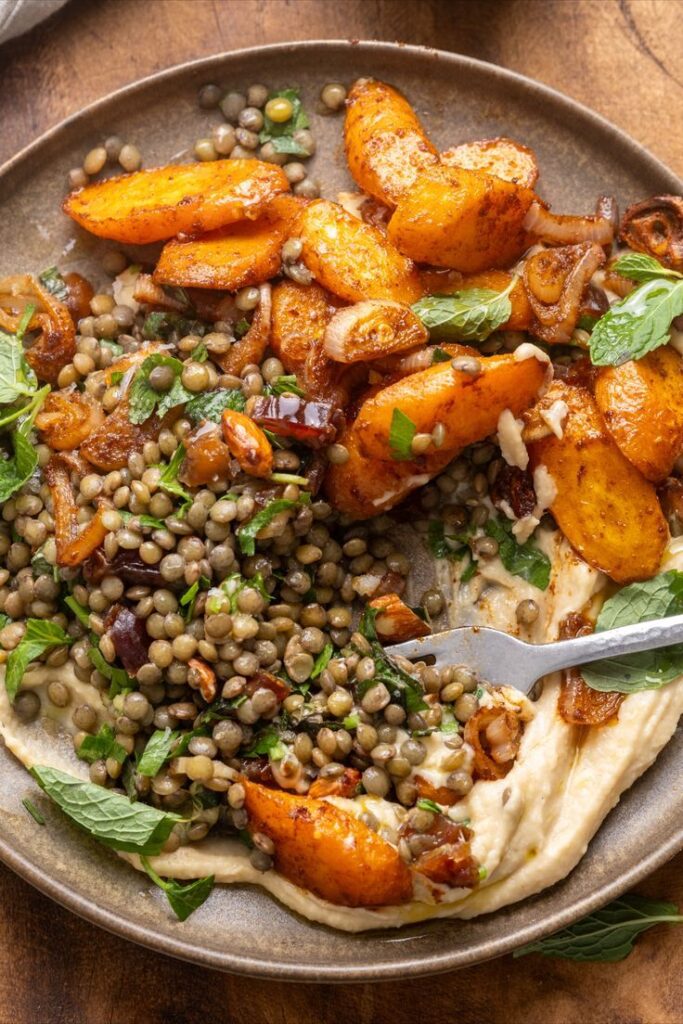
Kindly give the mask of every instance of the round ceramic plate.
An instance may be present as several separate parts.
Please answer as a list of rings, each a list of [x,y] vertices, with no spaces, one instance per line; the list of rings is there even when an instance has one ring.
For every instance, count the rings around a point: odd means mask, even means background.
[[[0,274],[40,270],[53,263],[93,273],[92,261],[102,243],[79,234],[59,211],[68,171],[107,135],[115,133],[140,145],[147,167],[181,158],[220,116],[197,109],[197,88],[209,80],[237,89],[261,79],[274,88],[299,85],[308,111],[315,111],[320,85],[333,79],[348,83],[364,74],[387,80],[404,91],[421,116],[433,141],[442,148],[470,139],[509,134],[535,149],[541,168],[541,192],[560,212],[590,213],[599,193],[615,193],[622,204],[657,193],[682,192],[683,185],[646,151],[601,118],[547,88],[497,67],[439,51],[380,43],[312,42],[260,48],[209,58],[160,73],[95,104],[56,127],[0,169]],[[31,883],[81,916],[123,936],[163,952],[214,967],[262,977],[318,981],[367,981],[449,970],[496,956],[566,925],[629,888],[683,847],[683,790],[678,783],[683,773],[683,748],[678,735],[608,817],[577,869],[562,883],[523,903],[472,921],[438,921],[394,931],[349,935],[314,925],[286,910],[260,890],[249,886],[219,887],[207,903],[184,924],[171,918],[162,894],[152,890],[146,879],[68,823],[37,791],[27,772],[2,748],[0,752],[0,858]],[[341,143],[341,117],[313,117],[318,146],[314,172],[328,197],[349,185]],[[29,794],[44,810],[49,827],[38,828],[20,804]]]

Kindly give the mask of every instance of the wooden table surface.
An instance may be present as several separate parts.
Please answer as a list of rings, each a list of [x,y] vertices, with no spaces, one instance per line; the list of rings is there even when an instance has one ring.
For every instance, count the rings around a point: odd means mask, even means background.
[[[339,0],[73,0],[65,9],[23,38],[0,47],[0,162],[65,116],[118,87],[157,70],[198,56],[261,43],[313,38],[372,38],[432,45],[491,61],[546,82],[608,117],[683,175],[683,136],[679,124],[683,93],[683,67],[680,56],[683,4],[678,0]],[[618,965],[580,965],[534,957],[516,961],[509,957],[458,973],[410,982],[343,987],[268,983],[222,975],[145,951],[86,924],[38,894],[4,868],[0,868],[0,1023],[5,1024],[185,1024],[223,1022],[230,1024],[412,1024],[416,1017],[427,1024],[575,1024],[679,1024],[683,1019],[683,980],[680,930],[660,928],[643,936],[631,957]],[[641,892],[683,903],[683,858],[682,854],[640,886]]]

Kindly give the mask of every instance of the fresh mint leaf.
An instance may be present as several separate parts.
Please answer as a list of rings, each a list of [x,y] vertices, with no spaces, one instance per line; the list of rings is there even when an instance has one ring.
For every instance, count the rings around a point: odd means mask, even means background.
[[[661,687],[683,674],[683,642],[669,647],[601,660],[581,667],[581,674],[589,687],[604,692],[632,693]],[[623,588],[605,602],[596,622],[595,632],[600,632],[635,623],[683,614],[683,572],[671,570],[644,582],[632,584]]]
[[[254,576],[247,579],[239,573],[233,573],[226,577],[220,585],[219,592],[209,596],[207,600],[206,614],[216,614],[222,610],[224,603],[223,593],[229,600],[229,610],[232,615],[239,609],[238,599],[240,594],[246,588],[256,589],[267,604],[273,599],[266,588],[262,573],[258,572]]]
[[[442,811],[437,803],[427,798],[422,798],[417,801],[417,808],[441,815]]]
[[[524,579],[540,590],[546,590],[550,582],[551,566],[550,560],[530,539],[520,545],[512,533],[512,523],[506,520],[491,519],[486,523],[485,530],[488,536],[493,538],[499,543],[499,556],[503,565],[507,571]]]
[[[185,457],[185,449],[183,445],[179,444],[170,461],[167,465],[161,465],[162,472],[158,485],[161,489],[174,496],[179,497],[185,502],[188,503],[192,501],[192,496],[180,483],[178,479],[178,474]]]
[[[246,397],[241,389],[219,389],[214,391],[205,392],[193,398],[188,403],[185,410],[185,415],[195,424],[208,420],[218,423],[221,419],[223,411],[227,409],[243,412],[246,405]]]
[[[625,959],[633,949],[635,941],[641,933],[660,923],[677,924],[683,923],[683,917],[673,903],[652,900],[638,895],[627,895],[610,903],[605,907],[583,918],[574,924],[547,937],[528,944],[514,951],[513,956],[517,958],[531,953],[582,962],[598,962],[613,963]]]
[[[647,280],[623,299],[616,302],[597,322],[591,335],[589,346],[591,362],[599,366],[618,366],[630,360],[641,358],[669,341],[672,321],[683,313],[683,281],[660,277]]]
[[[37,387],[37,380],[33,371],[26,361],[23,348],[16,336],[0,331],[0,404],[10,404],[25,396],[32,397]]]
[[[27,811],[37,824],[43,826],[47,823],[43,815],[40,811],[30,799],[26,798],[22,800],[22,804]]]
[[[378,641],[375,624],[378,610],[366,605],[359,624],[359,631],[370,643],[372,655],[375,665],[375,674],[373,678],[356,685],[357,693],[360,699],[375,685],[381,682],[387,687],[393,700],[399,703],[409,712],[418,712],[427,708],[422,689],[418,681],[391,661]]]
[[[176,916],[180,921],[184,921],[199,907],[204,903],[211,893],[214,886],[215,880],[213,875],[204,877],[188,883],[182,884],[172,879],[166,880],[162,879],[154,870],[146,857],[142,857],[141,862],[150,879],[165,893],[168,901]]]
[[[40,786],[72,821],[98,840],[113,849],[154,856],[160,853],[175,823],[181,820],[178,814],[158,810],[151,806],[138,802],[131,803],[127,797],[92,783],[83,781],[56,769],[46,766],[34,766],[29,770]]]
[[[293,394],[299,397],[305,397],[304,391],[298,386],[296,376],[293,374],[279,376],[263,387],[263,395],[271,395],[280,396],[287,393]]]
[[[326,668],[334,653],[334,645],[331,643],[327,643],[316,659],[313,666],[310,677],[312,679],[317,679]]]
[[[195,394],[185,389],[181,381],[183,363],[174,357],[158,353],[147,357],[135,374],[128,393],[129,407],[128,413],[130,422],[138,425],[143,423],[154,413],[161,417],[174,408],[191,400]],[[173,383],[168,390],[161,392],[154,389],[149,382],[150,375],[154,369],[161,366],[166,367],[173,372]]]
[[[255,551],[255,543],[258,532],[271,523],[273,518],[281,512],[299,507],[302,504],[310,503],[310,496],[309,492],[303,492],[298,500],[282,499],[275,499],[258,512],[250,520],[239,527],[236,532],[242,554],[253,555]]]
[[[412,442],[416,432],[416,425],[399,408],[393,408],[389,437],[389,445],[392,458],[397,461],[405,461],[415,458],[411,448]]]
[[[88,629],[90,625],[90,614],[89,609],[82,605],[71,595],[64,598],[64,603],[74,614],[81,623]]]
[[[62,303],[66,302],[69,296],[68,287],[61,273],[56,266],[50,266],[40,273],[38,279],[44,288],[57,298]]]
[[[21,641],[9,654],[6,665],[5,686],[10,703],[13,703],[28,665],[39,658],[47,651],[54,647],[67,646],[73,643],[73,639],[57,624],[46,620],[30,618],[26,620],[26,631]]]
[[[24,309],[16,329],[16,337],[21,341],[25,334],[36,311],[36,306],[33,304],[28,304]]]
[[[157,730],[150,737],[140,758],[137,765],[137,772],[141,775],[148,777],[155,777],[163,766],[173,755],[182,735],[180,731],[173,731],[168,728],[164,730]]]
[[[124,747],[116,741],[114,731],[108,723],[104,723],[96,735],[86,735],[77,751],[77,756],[91,764],[98,760],[115,759],[119,764],[123,764],[128,755]]]
[[[128,692],[136,688],[136,683],[123,668],[116,667],[107,662],[98,647],[98,636],[93,633],[90,638],[91,644],[88,655],[93,666],[110,684],[108,695],[111,700],[120,694]]]
[[[431,337],[482,342],[511,317],[512,307],[509,295],[513,288],[517,279],[513,278],[507,288],[500,292],[479,288],[461,290],[450,295],[440,295],[426,296],[413,305],[412,309],[430,332]]]
[[[683,274],[662,265],[658,260],[644,253],[628,252],[618,258],[612,267],[613,271],[629,279],[640,283],[656,279],[669,278],[678,280],[683,279]]]
[[[180,336],[191,335],[203,336],[207,330],[207,326],[204,322],[193,320],[174,312],[157,312],[147,314],[142,329],[142,335],[145,340],[156,340],[160,339],[167,340],[174,331]]]
[[[249,748],[243,752],[242,756],[249,758],[266,755],[273,761],[279,761],[286,755],[286,749],[282,743],[279,734],[274,726],[269,726],[258,734]]]
[[[207,589],[210,585],[210,580],[204,576],[200,576],[199,580],[195,581],[185,592],[180,599],[180,605],[186,609],[185,614],[186,621],[189,622],[194,618],[194,612],[197,595],[201,589]]]
[[[22,431],[18,429],[13,431],[11,435],[14,452],[14,456],[0,462],[0,502],[5,502],[31,478],[37,466],[38,461],[36,448],[31,443]]]

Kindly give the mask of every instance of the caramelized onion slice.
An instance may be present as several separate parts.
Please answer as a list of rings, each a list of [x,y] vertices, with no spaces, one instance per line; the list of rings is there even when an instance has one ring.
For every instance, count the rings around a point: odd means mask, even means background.
[[[326,355],[338,363],[352,363],[368,360],[413,348],[418,345],[426,343],[430,334],[410,307],[398,302],[386,300],[367,300],[338,310],[332,317],[325,329],[323,343]]]
[[[544,249],[529,257],[524,264],[523,279],[535,319],[530,328],[530,333],[551,344],[563,344],[569,341],[579,318],[583,296],[595,271],[605,262],[605,255],[600,245],[588,242],[552,249]]]
[[[99,508],[91,520],[81,529],[78,519],[79,511],[71,486],[70,472],[67,464],[61,456],[55,455],[50,460],[45,469],[45,478],[49,488],[52,500],[58,565],[66,567],[74,567],[79,565],[91,556],[104,540],[107,531],[102,522],[103,508]]]
[[[104,413],[100,404],[96,402],[86,393],[56,391],[48,394],[35,422],[45,441],[53,451],[72,450],[78,448],[87,437],[100,427],[104,420]]]
[[[72,360],[76,350],[74,322],[68,308],[38,282],[31,274],[10,276],[0,281],[0,327],[15,334],[24,312],[29,306],[34,306],[36,310],[32,316],[27,329],[29,332],[38,331],[40,335],[26,352],[26,359],[40,380],[56,385],[60,370]]]
[[[515,714],[501,707],[481,707],[467,722],[464,731],[464,740],[474,749],[474,770],[473,775],[475,779],[492,780],[504,777],[511,769],[518,751],[522,733],[522,723]]]
[[[564,669],[558,704],[558,713],[567,724],[582,726],[602,726],[616,717],[624,696],[616,692],[605,692],[593,690],[586,684],[578,668]],[[580,614],[571,613],[560,624],[559,639],[566,639],[590,634],[593,630],[592,624]]]
[[[621,222],[620,237],[632,249],[650,254],[664,264],[678,271],[683,271],[683,196],[663,195],[653,197],[631,206],[627,209]]]
[[[479,864],[473,856],[471,848],[472,830],[463,825],[457,824],[442,814],[434,814],[433,819],[426,831],[417,832],[408,819],[399,832],[402,839],[412,840],[411,849],[417,847],[418,852],[412,865],[415,871],[434,882],[452,887],[474,888],[479,882]]]
[[[556,245],[563,245],[582,242],[593,242],[601,246],[611,244],[614,237],[614,228],[609,218],[595,215],[584,216],[560,215],[550,213],[540,202],[533,202],[530,207],[523,225],[529,234],[541,241]]]

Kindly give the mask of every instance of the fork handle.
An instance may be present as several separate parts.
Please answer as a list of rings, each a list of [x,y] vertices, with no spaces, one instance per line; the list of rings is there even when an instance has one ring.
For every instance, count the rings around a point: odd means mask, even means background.
[[[670,646],[683,641],[683,614],[664,619],[646,621],[584,636],[540,645],[533,649],[538,652],[539,675],[607,658]]]

